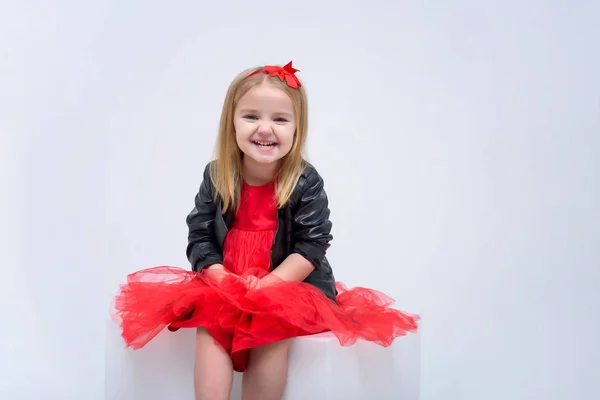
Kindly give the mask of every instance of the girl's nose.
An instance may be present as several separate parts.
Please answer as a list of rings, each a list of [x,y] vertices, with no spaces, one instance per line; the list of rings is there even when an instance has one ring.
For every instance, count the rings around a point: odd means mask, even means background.
[[[273,129],[271,124],[269,122],[263,121],[265,122],[261,122],[258,127],[257,132],[258,133],[262,135],[269,135],[273,133]]]

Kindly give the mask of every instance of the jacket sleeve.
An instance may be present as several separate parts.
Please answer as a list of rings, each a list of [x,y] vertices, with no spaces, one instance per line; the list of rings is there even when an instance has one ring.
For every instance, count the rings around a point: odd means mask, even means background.
[[[193,270],[199,272],[204,268],[210,265],[222,263],[222,255],[217,244],[214,229],[216,205],[213,199],[213,188],[210,176],[210,162],[204,170],[203,180],[195,199],[195,207],[186,218],[186,222],[189,230],[188,237],[188,244],[186,250],[186,254]]]
[[[293,234],[295,243],[292,253],[299,254],[311,262],[317,269],[320,268],[322,261],[333,237],[331,234],[332,223],[329,219],[330,211],[328,207],[328,200],[327,195],[324,189],[324,181],[315,169],[307,176],[293,219]]]

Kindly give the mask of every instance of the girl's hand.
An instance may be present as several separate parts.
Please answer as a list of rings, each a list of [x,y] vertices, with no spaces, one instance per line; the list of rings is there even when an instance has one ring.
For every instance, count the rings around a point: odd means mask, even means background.
[[[225,269],[224,265],[220,264],[213,264],[208,267],[207,268],[207,269],[212,270],[221,270],[225,271]]]
[[[246,287],[251,290],[257,290],[263,287],[263,283],[262,280],[252,275],[248,275],[246,278]]]
[[[280,278],[273,274],[270,273],[261,278],[258,278],[254,276],[249,276],[249,282],[250,288],[255,289],[260,289],[268,287],[276,284],[279,282],[284,282]]]
[[[206,272],[208,277],[217,284],[220,283],[223,278],[229,275],[233,274],[227,270],[222,264],[214,264],[206,268]]]

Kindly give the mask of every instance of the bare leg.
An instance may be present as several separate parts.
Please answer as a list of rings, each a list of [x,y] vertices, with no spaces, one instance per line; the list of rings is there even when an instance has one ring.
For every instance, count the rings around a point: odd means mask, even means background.
[[[231,360],[228,354],[219,345],[215,343],[213,337],[203,328],[198,328],[197,332],[196,343],[194,378],[195,400],[228,400],[230,395],[233,377],[233,369]]]
[[[290,342],[289,339],[251,349],[250,353],[248,366],[243,375],[242,388],[242,400],[279,400],[283,394],[287,380],[288,366],[288,353]]]

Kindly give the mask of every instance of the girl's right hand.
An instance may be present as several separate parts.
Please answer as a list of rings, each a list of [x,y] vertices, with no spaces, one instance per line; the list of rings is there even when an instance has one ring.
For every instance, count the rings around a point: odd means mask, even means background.
[[[225,272],[225,268],[224,265],[220,264],[213,264],[206,268],[212,270],[224,270]]]
[[[207,276],[211,279],[216,283],[218,284],[226,275],[230,275],[231,273],[221,264],[213,264],[206,268]]]

